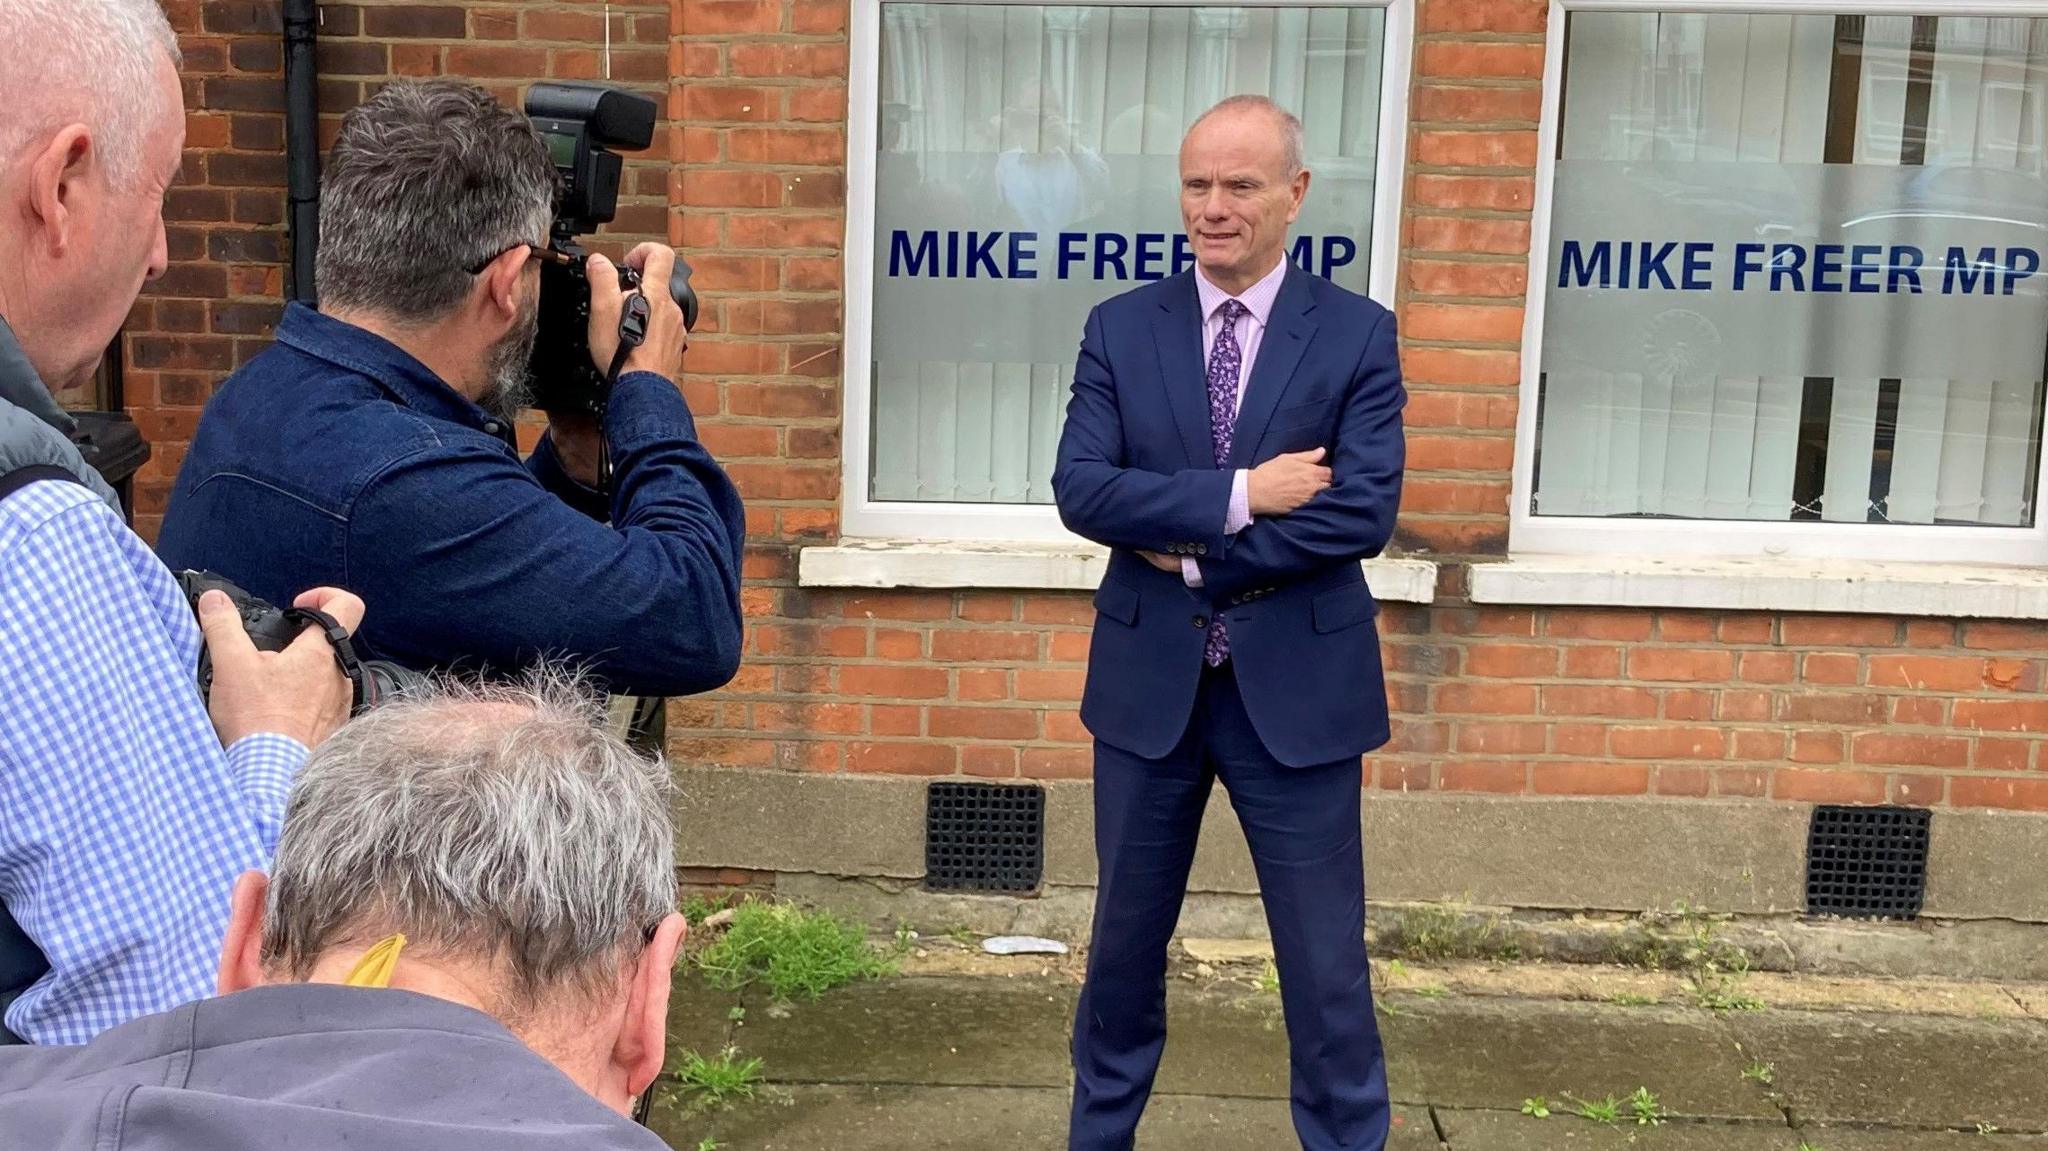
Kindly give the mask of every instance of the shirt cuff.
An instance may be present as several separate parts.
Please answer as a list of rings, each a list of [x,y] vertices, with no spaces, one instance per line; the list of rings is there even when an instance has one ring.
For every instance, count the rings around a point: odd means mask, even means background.
[[[263,732],[245,736],[226,749],[228,766],[250,808],[249,812],[267,853],[274,851],[291,785],[310,755],[310,750],[297,740],[281,734]]]
[[[1224,530],[1227,536],[1234,535],[1249,525],[1253,519],[1249,506],[1248,483],[1249,471],[1244,469],[1238,469],[1233,476],[1231,497]]]
[[[1203,588],[1203,580],[1197,560],[1191,556],[1182,556],[1181,561],[1183,578],[1187,586],[1191,588]]]

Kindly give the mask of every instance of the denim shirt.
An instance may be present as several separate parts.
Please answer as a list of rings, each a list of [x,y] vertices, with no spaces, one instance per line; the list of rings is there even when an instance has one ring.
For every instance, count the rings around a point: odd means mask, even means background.
[[[717,688],[735,675],[743,636],[739,592],[744,530],[742,505],[734,486],[697,439],[692,414],[673,383],[655,373],[631,372],[617,380],[603,423],[615,470],[610,499],[568,477],[546,436],[528,461],[519,460],[511,429],[447,385],[410,354],[376,335],[294,303],[277,328],[275,344],[233,374],[209,404],[183,462],[160,534],[158,552],[173,569],[211,569],[280,607],[311,586],[334,585],[360,594],[368,608],[358,639],[366,655],[414,667],[508,673],[548,658],[593,673],[612,692],[675,696]]]

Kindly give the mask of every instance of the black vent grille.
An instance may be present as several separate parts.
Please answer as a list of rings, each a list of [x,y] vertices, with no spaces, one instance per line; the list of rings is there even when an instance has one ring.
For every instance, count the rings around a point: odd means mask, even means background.
[[[934,782],[928,785],[926,825],[926,889],[943,891],[1028,892],[1038,888],[1043,871],[1044,791],[1040,786],[952,782]]]
[[[1919,916],[1924,897],[1931,814],[1927,809],[1886,806],[1821,806],[1814,808],[1809,829],[1806,893],[1808,913],[1850,917],[1911,919]]]

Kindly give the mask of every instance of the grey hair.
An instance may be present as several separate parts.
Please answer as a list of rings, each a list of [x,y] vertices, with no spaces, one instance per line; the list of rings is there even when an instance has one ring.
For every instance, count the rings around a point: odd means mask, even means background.
[[[84,123],[92,132],[112,180],[133,187],[141,176],[143,146],[162,112],[157,94],[158,68],[165,59],[175,68],[182,60],[176,37],[157,0],[0,0],[0,101],[0,162],[13,162],[30,144],[70,123]]]
[[[564,994],[601,995],[615,988],[676,899],[670,778],[662,762],[639,754],[603,726],[603,707],[569,678],[543,673],[520,685],[479,685],[443,680],[369,711],[340,730],[311,756],[291,791],[272,871],[262,949],[266,964],[303,979],[327,950],[403,932],[412,950],[490,964],[508,976],[495,1009],[513,1016],[562,1004]]]
[[[1290,179],[1303,170],[1305,165],[1303,124],[1297,116],[1267,96],[1255,94],[1240,94],[1225,98],[1201,114],[1190,126],[1189,131],[1218,113],[1241,110],[1258,110],[1270,115],[1279,123],[1285,153],[1286,175]]]
[[[322,181],[316,286],[323,308],[369,311],[403,324],[427,324],[442,318],[470,291],[475,279],[464,270],[522,243],[545,243],[553,214],[558,179],[545,146],[522,114],[502,106],[480,86],[458,80],[395,81],[345,115]]]

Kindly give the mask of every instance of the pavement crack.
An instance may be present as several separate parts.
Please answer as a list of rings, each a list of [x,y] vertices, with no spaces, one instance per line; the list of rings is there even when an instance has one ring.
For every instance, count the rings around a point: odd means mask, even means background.
[[[1444,1128],[1442,1120],[1435,1105],[1430,1103],[1427,1107],[1427,1113],[1438,1141],[1439,1147],[1447,1151],[1452,1147]]]
[[[2023,1015],[2030,1019],[2039,1019],[2025,1001],[2009,988],[2000,985],[1999,990],[2008,996]]]

